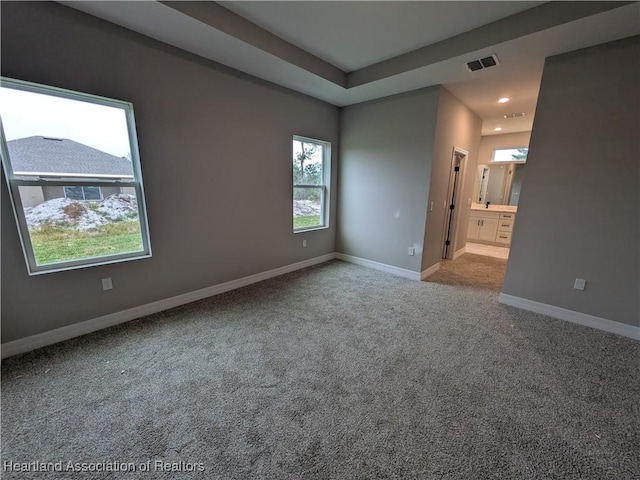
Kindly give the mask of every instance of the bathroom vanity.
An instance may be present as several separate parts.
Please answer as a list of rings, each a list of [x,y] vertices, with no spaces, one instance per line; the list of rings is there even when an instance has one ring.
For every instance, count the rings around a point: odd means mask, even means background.
[[[517,210],[517,206],[501,205],[490,205],[488,209],[484,204],[477,204],[473,203],[471,208],[467,240],[475,242],[509,247]]]
[[[474,242],[506,247],[510,246],[513,229],[517,212],[520,194],[525,175],[525,171],[528,149],[526,145],[505,148],[499,147],[492,150],[491,159],[485,152],[484,163],[477,164],[477,169],[473,193],[473,199],[475,203],[471,203],[467,240]]]

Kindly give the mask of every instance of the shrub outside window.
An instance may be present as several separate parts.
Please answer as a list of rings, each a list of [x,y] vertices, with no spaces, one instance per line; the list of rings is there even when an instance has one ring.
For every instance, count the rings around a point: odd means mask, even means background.
[[[328,227],[328,190],[330,175],[330,143],[305,137],[293,136],[293,232],[299,232]]]
[[[29,275],[65,270],[150,257],[151,253],[133,109],[132,103],[1,77],[0,82],[0,139],[3,170],[8,187]]]

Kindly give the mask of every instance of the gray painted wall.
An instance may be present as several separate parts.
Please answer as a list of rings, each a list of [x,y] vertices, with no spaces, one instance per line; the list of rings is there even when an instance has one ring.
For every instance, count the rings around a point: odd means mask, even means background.
[[[339,129],[338,108],[216,65],[55,3],[10,2],[2,5],[2,75],[129,101],[134,103],[154,258],[80,270],[28,277],[4,180],[2,184],[2,341],[6,342],[311,258],[335,251],[335,221],[329,229],[294,235],[292,231],[292,135],[297,134],[330,141],[333,145],[333,186],[336,182]],[[112,277],[114,290],[102,292],[100,278]],[[331,192],[331,218],[335,220],[336,188]],[[307,239],[307,247],[302,249],[302,238]]]
[[[513,178],[509,200],[509,205],[517,206],[519,202],[522,186],[524,182],[526,174],[526,163],[524,164],[515,165],[514,168]]]
[[[412,92],[343,108],[341,118],[341,136],[339,202],[339,220],[337,247],[339,252],[418,272],[440,262],[446,208],[442,205],[447,198],[451,159],[454,146],[469,152],[466,174],[462,180],[463,189],[461,197],[465,206],[471,195],[481,132],[481,120],[442,86]],[[455,248],[460,250],[466,243],[469,209],[461,207],[457,221],[459,225]],[[407,249],[410,245],[416,248],[416,256],[407,256]],[[431,200],[435,203],[433,211],[428,211]]]
[[[339,184],[339,223],[336,248],[339,252],[418,272],[420,268],[435,131],[439,88],[435,87],[343,108],[341,116],[341,138]],[[408,256],[407,249],[411,246],[416,247],[416,256]]]
[[[444,87],[440,87],[437,118],[437,127],[434,145],[434,154],[430,182],[428,203],[434,205],[433,211],[428,211],[424,241],[425,246],[422,262],[422,271],[440,262],[442,256],[443,236],[448,205],[445,207],[443,202],[448,203],[448,192],[453,150],[455,146],[468,152],[467,162],[461,182],[463,188],[458,206],[458,215],[455,219],[458,233],[453,250],[458,251],[466,245],[470,207],[481,135],[482,122],[475,114]]]
[[[503,293],[632,325],[640,325],[640,136],[640,36],[624,40],[548,58],[545,65],[527,163],[527,177],[522,190]],[[575,277],[588,279],[586,291],[573,290]]]

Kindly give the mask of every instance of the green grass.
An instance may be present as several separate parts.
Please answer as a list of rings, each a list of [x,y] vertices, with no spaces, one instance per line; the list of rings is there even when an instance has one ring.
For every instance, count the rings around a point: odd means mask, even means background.
[[[138,221],[123,221],[106,225],[90,232],[80,232],[72,228],[57,226],[48,226],[37,230],[29,231],[36,261],[38,265],[47,264],[79,259],[134,252],[142,250],[142,240]]]
[[[293,222],[294,229],[312,227],[321,226],[321,219],[320,215],[310,215],[312,216],[294,217]]]

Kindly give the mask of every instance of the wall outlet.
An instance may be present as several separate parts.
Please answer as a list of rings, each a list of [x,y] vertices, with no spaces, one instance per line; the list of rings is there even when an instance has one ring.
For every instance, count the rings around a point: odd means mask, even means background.
[[[303,238],[302,243],[303,248],[306,248],[307,244],[307,240],[305,238],[304,240]]]
[[[574,289],[579,290],[585,290],[586,286],[586,280],[584,279],[576,278],[575,281],[574,285]]]
[[[434,206],[434,202],[432,200],[430,203],[430,209],[428,210],[433,211]]]
[[[408,247],[408,255],[410,256],[414,256],[415,254],[415,247]]]
[[[102,280],[102,284],[103,290],[111,290],[113,287],[112,280],[109,276],[109,278],[103,278]]]

